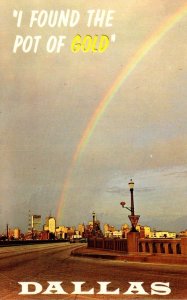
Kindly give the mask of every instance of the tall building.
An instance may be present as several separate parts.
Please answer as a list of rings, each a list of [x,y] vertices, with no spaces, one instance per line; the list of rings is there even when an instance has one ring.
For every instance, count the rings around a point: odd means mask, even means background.
[[[56,219],[54,217],[50,217],[49,220],[49,231],[50,233],[54,233],[55,235],[56,229]]]
[[[42,231],[42,228],[41,215],[32,215],[31,221],[32,229],[35,231]]]
[[[14,228],[14,237],[15,239],[19,239],[20,237],[20,233],[21,233],[19,228]]]
[[[48,216],[50,217],[46,217],[45,226],[44,224],[44,229],[45,231],[49,231],[50,233],[54,233],[55,235],[56,229],[56,219],[54,217]]]
[[[32,232],[32,227],[31,214],[30,210],[29,209],[28,218],[28,232],[32,233],[30,232]]]

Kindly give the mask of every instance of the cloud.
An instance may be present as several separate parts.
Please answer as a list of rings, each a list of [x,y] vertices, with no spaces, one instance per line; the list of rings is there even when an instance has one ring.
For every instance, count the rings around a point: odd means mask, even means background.
[[[187,170],[183,170],[185,171],[178,171],[165,174],[164,176],[172,176],[181,177],[185,177],[183,178],[187,177]]]
[[[108,193],[119,194],[124,194],[125,191],[125,193],[130,190],[127,188],[122,188],[115,186],[108,188],[107,191]],[[148,192],[148,193],[156,190],[155,187],[151,187],[137,188],[136,186],[136,192],[139,193],[144,193]]]

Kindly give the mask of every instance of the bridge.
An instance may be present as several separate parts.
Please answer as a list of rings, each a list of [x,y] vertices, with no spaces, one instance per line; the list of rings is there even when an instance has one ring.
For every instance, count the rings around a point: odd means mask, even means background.
[[[131,256],[131,261],[133,254],[137,258],[139,257],[140,261],[142,261],[142,256],[144,259],[144,261],[148,261],[178,263],[187,263],[187,238],[179,238],[175,239],[161,238],[158,239],[154,238],[140,238],[139,234],[135,232],[130,232],[127,237],[123,239],[113,238],[99,238],[95,237],[89,238],[88,243],[88,248],[99,249],[114,251],[123,253]]]

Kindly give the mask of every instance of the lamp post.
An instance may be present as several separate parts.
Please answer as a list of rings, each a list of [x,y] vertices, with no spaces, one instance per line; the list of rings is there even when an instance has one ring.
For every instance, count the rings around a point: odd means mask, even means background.
[[[95,233],[95,214],[96,216],[95,212],[92,213],[93,221],[93,227],[92,234],[94,237]]]
[[[125,202],[121,202],[122,207],[128,209],[131,213],[132,214],[128,216],[130,220],[131,224],[131,230],[129,231],[133,232],[137,232],[136,227],[137,224],[140,216],[139,215],[135,215],[134,202],[134,183],[131,179],[128,185],[129,185],[131,197],[131,207],[127,207],[125,206],[126,204]]]
[[[129,185],[130,192],[131,196],[131,214],[132,215],[128,216],[131,222],[132,227],[131,228],[131,232],[137,232],[136,227],[139,217],[140,216],[135,216],[134,205],[134,182],[131,180],[133,179],[131,179],[128,185]]]
[[[131,196],[131,215],[134,216],[134,197],[133,193],[134,191],[134,182],[131,180],[133,179],[131,179],[128,185],[129,185]]]
[[[9,226],[8,222],[6,226],[7,235],[7,239],[9,242]]]

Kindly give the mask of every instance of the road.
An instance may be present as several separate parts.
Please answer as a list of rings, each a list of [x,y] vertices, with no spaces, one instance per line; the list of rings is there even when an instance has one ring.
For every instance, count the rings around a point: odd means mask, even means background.
[[[52,300],[61,299],[73,299],[77,300],[86,299],[138,299],[187,299],[187,266],[149,264],[107,260],[75,257],[70,256],[71,250],[76,247],[80,247],[82,245],[63,243],[61,244],[33,245],[8,247],[0,248],[0,299],[21,300],[29,300],[48,299]],[[42,293],[48,288],[48,281],[62,281],[62,288],[68,294],[64,295],[50,294],[52,295],[44,295],[40,293],[35,295],[18,295],[21,291],[21,285],[17,282],[38,282],[43,288]],[[167,296],[156,296],[150,295],[150,286],[152,282],[170,282],[171,293]],[[134,282],[144,282],[143,287],[148,294],[143,296],[134,294],[132,295],[124,295],[123,293],[127,291],[129,287],[129,281]],[[120,287],[120,295],[98,295],[99,287],[97,281],[104,282],[111,282],[109,290],[113,291]],[[88,290],[94,287],[94,295],[72,295],[74,288],[73,282],[85,281],[84,290]]]

